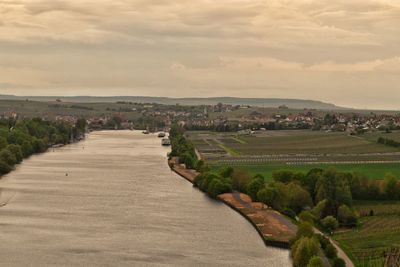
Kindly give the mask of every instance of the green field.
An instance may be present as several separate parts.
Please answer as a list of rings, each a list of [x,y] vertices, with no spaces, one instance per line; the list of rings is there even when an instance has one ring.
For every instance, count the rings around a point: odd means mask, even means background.
[[[242,155],[277,154],[333,154],[337,153],[344,154],[386,153],[389,152],[398,152],[400,150],[395,148],[384,146],[373,141],[368,140],[357,136],[352,136],[345,133],[335,133],[304,131],[293,131],[291,132],[285,131],[279,135],[273,135],[269,134],[252,136],[241,136],[240,139],[243,142],[238,142],[231,138],[222,139],[221,142],[228,146]]]
[[[362,174],[371,179],[383,179],[386,173],[391,173],[400,178],[400,164],[340,164],[334,165],[318,164],[316,165],[247,165],[235,166],[235,168],[245,170],[252,174],[252,175],[261,174],[269,181],[272,177],[272,172],[280,170],[290,170],[288,171],[307,173],[311,169],[315,168],[319,168],[324,169],[333,168],[341,172],[354,172]],[[218,169],[222,167],[221,165],[212,165],[212,169]]]
[[[362,224],[358,228],[335,234],[334,239],[338,241],[341,246],[352,259],[356,266],[360,267],[375,266],[383,266],[382,263],[384,259],[384,251],[393,247],[400,247],[400,202],[385,202],[365,201],[367,202],[356,203],[355,207],[360,213],[362,215],[368,214],[370,210],[374,211],[375,216],[362,216],[360,220]]]
[[[189,132],[187,133],[201,152],[202,148],[219,149],[224,148],[227,154],[240,155],[244,156],[249,155],[306,155],[355,154],[388,153],[400,152],[400,149],[383,145],[376,142],[379,136],[383,135],[383,133],[374,133],[357,136],[353,136],[343,132],[331,132],[304,130],[293,130],[291,131],[285,130],[283,131],[262,131],[252,135],[240,135],[236,133]],[[400,138],[400,132],[385,135],[386,137],[395,139]]]

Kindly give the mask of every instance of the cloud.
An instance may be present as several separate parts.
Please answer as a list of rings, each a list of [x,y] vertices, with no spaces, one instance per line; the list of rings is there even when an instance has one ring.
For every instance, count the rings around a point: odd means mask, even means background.
[[[128,94],[170,95],[173,90],[175,95],[232,95],[316,98],[346,104],[348,100],[359,103],[360,90],[367,90],[373,96],[364,101],[372,102],[379,94],[393,95],[386,106],[393,107],[397,105],[393,99],[400,97],[399,93],[400,19],[400,3],[396,0],[269,0],[221,0],[217,1],[201,0],[133,0],[0,0],[0,63],[0,83],[16,85],[14,89],[30,86],[29,92],[50,92],[55,95],[69,92],[91,94],[113,93]]]

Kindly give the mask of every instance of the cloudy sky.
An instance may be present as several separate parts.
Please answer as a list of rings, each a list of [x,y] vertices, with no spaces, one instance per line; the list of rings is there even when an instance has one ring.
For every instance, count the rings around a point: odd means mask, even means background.
[[[115,95],[192,96],[196,97],[217,96],[270,97],[314,99],[335,103],[342,106],[400,109],[400,0],[148,0],[0,0],[0,94],[35,95]]]

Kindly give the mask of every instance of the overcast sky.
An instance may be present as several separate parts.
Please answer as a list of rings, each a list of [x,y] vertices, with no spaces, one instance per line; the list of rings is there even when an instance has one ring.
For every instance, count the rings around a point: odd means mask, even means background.
[[[296,98],[322,100],[343,106],[400,109],[400,0],[179,0],[0,0],[0,94],[35,95],[140,95],[185,97],[230,96]]]

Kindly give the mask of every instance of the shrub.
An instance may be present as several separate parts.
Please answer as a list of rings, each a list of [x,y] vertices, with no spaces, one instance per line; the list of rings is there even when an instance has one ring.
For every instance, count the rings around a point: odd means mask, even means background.
[[[337,257],[337,251],[335,247],[331,244],[329,242],[328,246],[327,244],[324,250],[324,254],[330,259],[333,259]]]
[[[257,193],[257,199],[267,205],[273,208],[277,209],[279,206],[277,203],[278,196],[278,192],[276,188],[271,187],[267,187],[262,189]]]
[[[323,263],[322,259],[318,256],[313,256],[310,260],[308,264],[307,263],[307,267],[322,267],[324,266]]]
[[[262,177],[257,176],[252,179],[252,180],[248,185],[246,190],[247,194],[251,197],[253,201],[258,201],[257,194],[264,186],[264,178]]]
[[[252,179],[248,172],[241,170],[234,170],[231,176],[232,180],[232,184],[233,188],[241,192],[246,192],[246,189],[248,185]]]
[[[328,238],[327,239],[324,235],[318,234],[313,235],[318,239],[319,242],[322,249],[325,250],[326,247],[330,244],[331,244],[331,243]]]
[[[337,220],[332,216],[328,216],[321,220],[321,225],[330,233],[331,233],[336,229],[337,229],[339,225]]]
[[[303,237],[296,241],[292,248],[293,264],[296,267],[302,267],[307,266],[313,256],[316,256],[320,248],[318,242],[313,238],[305,237]]]
[[[17,160],[15,156],[12,152],[7,149],[3,149],[0,153],[0,159],[7,163],[8,165],[12,166],[16,164],[17,162]]]
[[[288,208],[284,208],[281,212],[283,214],[289,217],[294,219],[296,218],[296,214],[292,209]]]
[[[20,146],[19,145],[11,144],[7,146],[7,150],[8,150],[15,156],[17,163],[20,163],[23,159],[23,154]]]
[[[332,267],[346,267],[345,261],[343,259],[339,258],[335,258],[333,261]]]
[[[10,172],[12,168],[7,163],[2,160],[0,160],[0,175],[2,175],[6,174]]]
[[[315,217],[310,211],[302,211],[299,215],[299,216],[300,221],[309,222],[307,223],[314,224],[316,218]]]
[[[357,225],[357,217],[353,211],[348,207],[345,205],[343,205],[339,207],[338,212],[338,220],[341,225],[350,226],[352,227]]]

